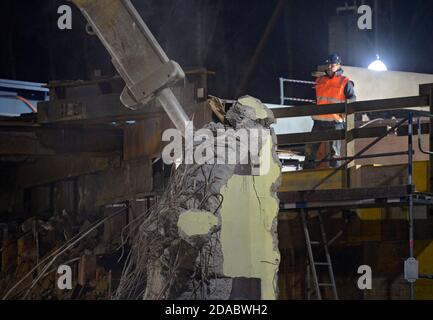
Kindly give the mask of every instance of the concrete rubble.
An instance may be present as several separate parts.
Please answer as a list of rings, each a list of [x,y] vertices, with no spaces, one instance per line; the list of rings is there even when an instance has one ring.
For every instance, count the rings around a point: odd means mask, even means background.
[[[224,283],[223,287],[228,288],[230,281],[224,270],[225,249],[221,244],[221,230],[225,228],[221,214],[221,209],[224,205],[223,190],[233,176],[251,176],[251,169],[245,174],[241,164],[193,164],[191,165],[181,165],[174,174],[169,187],[158,204],[148,212],[143,214],[143,219],[132,238],[132,250],[117,292],[117,298],[139,298],[130,294],[142,292],[142,299],[170,299],[188,296],[199,299],[216,298],[214,294],[218,289],[219,283]],[[272,113],[259,101],[250,97],[241,97],[226,114],[226,119],[232,129],[225,131],[224,135],[230,135],[236,140],[236,133],[242,129],[249,131],[253,129],[269,129],[274,120]],[[273,210],[270,228],[255,231],[269,234],[272,240],[267,249],[275,253],[276,261],[271,262],[277,267],[267,271],[273,282],[269,285],[273,288],[266,298],[273,298],[277,297],[276,277],[279,255],[277,246],[276,219],[278,210],[277,205]],[[279,162],[273,146],[272,149],[273,164],[277,167],[278,173],[266,195],[258,200],[265,201],[269,200],[277,202],[276,191],[279,185]],[[204,128],[210,129],[216,137],[218,129],[226,129],[222,123],[211,123]],[[221,290],[219,299],[229,299],[230,290]],[[259,151],[265,146],[265,139],[260,140]],[[275,144],[275,135],[271,129],[271,139]],[[240,140],[236,141],[236,149],[240,150]],[[261,264],[257,261],[250,261],[250,265]],[[230,145],[226,143],[224,148],[229,149]]]
[[[128,218],[128,206],[109,208],[101,216],[70,215],[65,211],[46,220],[29,219],[20,225],[19,240],[15,241],[11,234],[3,242],[2,263],[10,269],[2,268],[0,275],[0,296],[6,299],[111,299],[231,299],[241,292],[246,281],[253,278],[256,297],[267,299],[277,299],[277,274],[279,262],[278,242],[276,229],[277,225],[278,201],[276,193],[280,183],[280,165],[275,149],[276,136],[270,126],[275,122],[272,112],[257,99],[247,96],[239,99],[225,115],[225,123],[210,123],[204,127],[212,132],[215,137],[223,131],[223,139],[214,139],[215,150],[222,147],[227,153],[239,152],[245,142],[237,136],[242,129],[251,134],[252,129],[269,129],[268,134],[260,137],[257,148],[260,153],[254,160],[254,150],[250,150],[248,164],[181,164],[174,172],[164,193],[152,207],[137,212],[132,219]],[[60,264],[73,265],[74,289],[63,291],[56,288],[58,275],[55,271]],[[259,172],[266,156],[270,169],[268,173]],[[244,193],[242,199],[233,199],[240,192]],[[22,259],[15,270],[16,264],[8,262]],[[201,145],[196,142],[193,147],[195,151]]]

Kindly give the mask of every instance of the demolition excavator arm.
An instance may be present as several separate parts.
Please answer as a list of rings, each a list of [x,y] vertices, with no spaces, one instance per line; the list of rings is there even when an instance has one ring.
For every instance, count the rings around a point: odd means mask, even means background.
[[[71,0],[79,8],[88,22],[111,56],[114,66],[127,85],[121,95],[120,100],[126,107],[134,109],[144,105],[152,99],[157,99],[176,127],[183,133],[186,123],[189,119],[182,107],[170,88],[171,85],[185,77],[183,70],[176,62],[169,59],[129,0]]]

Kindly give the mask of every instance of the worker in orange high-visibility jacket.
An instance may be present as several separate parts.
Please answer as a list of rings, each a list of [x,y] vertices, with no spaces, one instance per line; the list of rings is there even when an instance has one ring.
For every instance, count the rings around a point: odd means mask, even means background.
[[[316,103],[319,108],[326,108],[327,104],[351,102],[356,101],[353,82],[343,75],[343,70],[341,67],[341,58],[335,53],[328,56],[327,62],[327,68],[324,74],[316,79]],[[344,118],[339,114],[330,114],[326,115],[320,115],[312,116],[314,123],[312,132],[328,130],[335,130],[344,129]],[[316,161],[318,151],[321,143],[306,144],[305,157],[303,168],[308,169],[315,168],[317,164]],[[331,141],[327,143],[329,151],[328,158],[337,158],[341,156],[340,152],[341,148],[341,141]],[[329,162],[331,168],[339,166],[341,162],[333,160]]]

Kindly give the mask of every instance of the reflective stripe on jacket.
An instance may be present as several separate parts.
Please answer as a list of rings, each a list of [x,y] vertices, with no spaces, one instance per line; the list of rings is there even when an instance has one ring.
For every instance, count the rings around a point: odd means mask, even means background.
[[[346,99],[344,91],[345,87],[349,80],[347,77],[340,75],[336,75],[330,79],[328,76],[322,76],[316,80],[316,104],[321,105],[345,102]],[[342,122],[343,118],[338,114],[330,114],[326,115],[318,115],[311,117],[316,120],[329,121],[333,121]]]

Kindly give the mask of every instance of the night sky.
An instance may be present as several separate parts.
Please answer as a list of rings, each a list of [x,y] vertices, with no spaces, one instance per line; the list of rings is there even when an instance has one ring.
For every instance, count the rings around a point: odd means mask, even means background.
[[[224,98],[234,98],[249,62],[254,53],[278,1],[274,0],[132,0],[135,6],[170,58],[180,63],[185,69],[201,65],[217,73],[210,78],[210,93]],[[107,76],[114,72],[109,56],[96,37],[85,34],[85,20],[71,2],[54,0],[1,0],[0,7],[2,37],[0,55],[0,78],[41,82],[60,80],[88,79],[94,69],[99,69]],[[312,80],[310,74],[325,58],[329,50],[329,24],[338,6],[344,5],[345,1],[331,0],[288,0],[259,57],[246,88],[242,93],[248,93],[270,103],[279,103],[279,77]],[[366,67],[374,59],[377,51],[390,70],[417,72],[433,74],[433,0],[408,1],[394,0],[379,0],[378,31],[378,49],[374,40],[374,31],[366,30],[349,34],[343,42],[350,50],[348,56],[342,56],[344,62],[351,66]],[[73,29],[60,31],[57,27],[57,7],[66,3],[73,7]],[[291,94],[298,97],[308,97],[313,95],[311,88],[293,88]],[[363,1],[373,8],[375,1]],[[353,1],[346,1],[351,6]],[[349,23],[349,29],[354,26]]]

